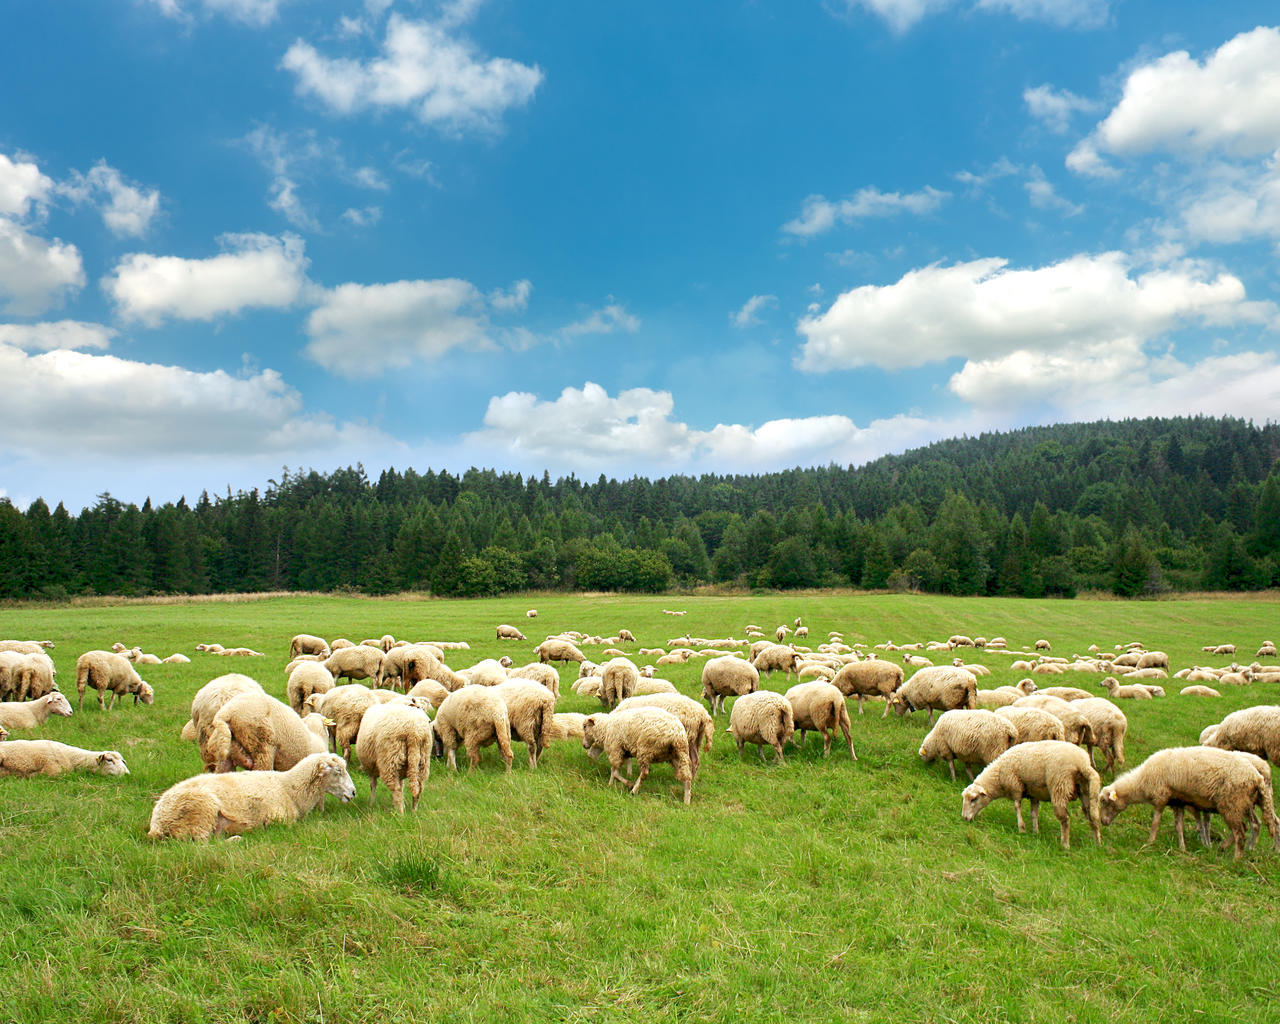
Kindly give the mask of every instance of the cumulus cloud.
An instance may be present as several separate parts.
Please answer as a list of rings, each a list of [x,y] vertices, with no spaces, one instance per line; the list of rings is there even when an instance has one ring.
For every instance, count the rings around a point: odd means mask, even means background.
[[[119,171],[101,160],[86,174],[75,172],[68,181],[59,186],[59,191],[77,203],[93,202],[97,204],[104,222],[110,231],[118,237],[145,235],[160,209],[160,192],[155,189],[146,189],[128,181]]]
[[[100,324],[68,320],[25,324],[0,324],[0,345],[6,345],[25,350],[80,349],[84,348],[105,349],[118,332],[114,329]]]
[[[505,291],[498,289],[491,292],[488,298],[491,307],[498,311],[507,312],[522,311],[527,308],[529,298],[532,291],[532,283],[526,279],[522,279],[515,282],[509,290]]]
[[[83,287],[85,279],[80,253],[75,246],[57,239],[50,241],[32,234],[16,222],[0,217],[0,311],[22,316],[39,315],[63,302],[67,296]]]
[[[394,13],[389,19],[380,57],[368,61],[323,56],[310,44],[298,39],[286,52],[281,66],[295,75],[297,92],[314,97],[335,113],[352,114],[362,110],[408,109],[423,123],[455,131],[492,130],[508,109],[528,104],[544,76],[541,69],[504,58],[485,58],[470,41],[451,35],[454,23],[415,21]]]
[[[218,240],[224,252],[202,260],[142,253],[127,254],[101,283],[123,318],[155,326],[166,319],[210,320],[252,308],[287,308],[298,301],[306,282],[305,271],[307,266],[302,239],[289,234],[278,237],[261,234],[226,234]]]
[[[1067,347],[1145,341],[1188,321],[1221,322],[1257,315],[1245,302],[1245,286],[1236,278],[1192,263],[1132,275],[1124,254],[1113,252],[1094,255],[1079,255],[1046,267],[1012,270],[1005,259],[988,258],[947,266],[936,264],[909,272],[893,285],[857,287],[840,295],[826,311],[800,319],[797,329],[805,338],[796,364],[803,370],[817,372],[871,365],[897,370],[962,356],[974,361],[998,359],[1020,351],[1056,352]]]
[[[1010,14],[1022,20],[1044,21],[1061,27],[1094,28],[1106,23],[1109,8],[1108,0],[974,0],[973,9],[991,12]],[[850,9],[861,7],[883,18],[895,33],[905,32],[925,17],[953,7],[968,7],[957,0],[845,0]]]
[[[1263,167],[1243,169],[1219,166],[1214,174],[1183,202],[1181,213],[1184,228],[1191,238],[1216,243],[1229,243],[1257,237],[1280,239],[1280,156],[1273,156]]]
[[[626,333],[634,333],[639,330],[641,322],[639,318],[627,312],[623,305],[610,301],[607,305],[590,313],[586,318],[569,324],[562,328],[560,334],[565,337],[610,334],[620,331]]]
[[[738,328],[744,328],[761,323],[758,313],[763,309],[777,305],[777,296],[769,295],[754,295],[746,301],[740,309],[729,314],[729,318],[732,325]]]
[[[53,188],[53,182],[40,171],[36,163],[19,155],[16,161],[0,152],[0,215],[22,219],[45,202]]]
[[[1072,118],[1077,114],[1090,112],[1097,109],[1096,102],[1082,98],[1067,90],[1058,90],[1047,84],[1024,89],[1023,98],[1032,116],[1039,120],[1050,130],[1060,134],[1064,133],[1069,129]]]
[[[951,194],[928,186],[921,191],[903,194],[897,192],[885,193],[873,187],[865,187],[848,199],[831,201],[820,195],[811,195],[805,199],[799,216],[783,225],[782,232],[805,238],[812,237],[831,229],[838,223],[849,224],[865,218],[894,216],[902,213],[923,214],[934,212]]]

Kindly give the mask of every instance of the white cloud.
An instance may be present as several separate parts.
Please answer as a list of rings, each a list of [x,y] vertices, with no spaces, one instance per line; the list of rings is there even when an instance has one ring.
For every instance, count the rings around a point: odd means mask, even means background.
[[[319,224],[315,217],[303,203],[297,192],[298,184],[290,178],[282,175],[278,175],[273,178],[268,190],[268,206],[283,216],[296,228],[313,231],[319,230]]]
[[[845,0],[851,9],[860,6],[884,19],[895,33],[905,32],[925,17],[951,6],[954,0]]]
[[[1218,167],[1215,174],[1184,202],[1181,213],[1186,233],[1195,239],[1218,243],[1227,243],[1260,237],[1280,238],[1280,155],[1276,155],[1261,170]]]
[[[342,215],[343,219],[356,226],[363,227],[375,225],[381,220],[382,211],[379,206],[374,205],[361,208],[348,208]]]
[[[0,215],[20,218],[25,218],[33,207],[41,207],[53,188],[53,182],[40,171],[36,163],[20,156],[16,161],[0,152]]]
[[[361,187],[372,190],[385,191],[389,189],[389,185],[378,170],[372,167],[366,166],[356,169],[352,174],[352,182]]]
[[[965,171],[957,172],[954,176],[958,181],[974,190],[981,190],[992,181],[1020,173],[1020,167],[1012,162],[1006,157],[1002,156],[997,160],[984,172],[980,173]]]
[[[69,180],[59,186],[58,190],[76,203],[97,202],[104,222],[110,231],[118,237],[145,235],[160,209],[160,192],[155,189],[144,189],[128,181],[119,171],[101,160],[86,174],[75,172]]]
[[[1037,208],[1057,210],[1068,216],[1075,216],[1083,212],[1084,207],[1073,203],[1058,195],[1053,186],[1045,177],[1039,166],[1033,166],[1028,173],[1028,179],[1024,184],[1030,203]]]
[[[1086,404],[1088,399],[1122,383],[1126,378],[1145,368],[1147,363],[1138,338],[1128,337],[1106,342],[1067,344],[1057,351],[1021,350],[991,359],[969,361],[948,381],[950,390],[972,404],[984,407],[1004,407],[1039,404],[1053,399],[1059,404]],[[1130,388],[1121,386],[1126,393]]]
[[[1103,179],[1117,177],[1119,172],[1102,158],[1092,140],[1087,138],[1076,145],[1065,159],[1065,164],[1070,171],[1089,177]]]
[[[1047,84],[1024,90],[1023,98],[1031,115],[1041,121],[1052,131],[1061,134],[1066,132],[1074,115],[1078,113],[1086,113],[1097,109],[1097,103],[1078,96],[1067,90],[1057,90]]]
[[[311,339],[305,353],[331,372],[358,377],[376,376],[418,360],[435,360],[456,347],[491,348],[482,294],[471,283],[457,279],[403,281],[376,285],[344,284],[325,293],[323,301],[307,318],[306,329]]]
[[[930,187],[914,193],[884,193],[873,187],[865,187],[850,198],[833,202],[820,195],[812,195],[806,198],[799,216],[783,225],[782,230],[786,233],[802,237],[812,237],[833,228],[837,222],[849,224],[864,218],[894,216],[905,212],[920,215],[935,211],[950,194]]]
[[[638,317],[631,314],[620,304],[610,301],[607,305],[591,313],[585,318],[567,325],[560,330],[563,337],[573,337],[583,335],[592,335],[609,334],[619,331],[627,333],[634,333],[639,330],[641,323]]]
[[[218,239],[225,252],[202,260],[138,253],[126,255],[102,284],[124,318],[154,326],[167,318],[208,320],[252,308],[287,308],[298,301],[305,284],[306,259],[302,240],[293,235],[229,234]]]
[[[327,58],[303,40],[295,41],[283,58],[282,67],[296,75],[298,93],[314,96],[335,112],[348,115],[364,109],[408,108],[423,122],[455,131],[493,129],[506,109],[527,104],[544,76],[541,70],[506,58],[484,58],[470,41],[450,36],[451,25],[410,20],[394,13],[389,19],[381,57],[367,62],[346,58]]]
[[[0,311],[22,316],[38,315],[59,304],[71,293],[83,287],[85,279],[80,253],[74,245],[55,239],[51,241],[35,236],[13,221],[0,217]]]
[[[57,321],[27,324],[0,324],[0,345],[6,345],[25,350],[79,349],[83,348],[108,349],[110,341],[118,332],[112,328],[99,324],[68,320]]]
[[[974,0],[974,10],[1010,14],[1022,20],[1044,21],[1061,27],[1094,28],[1106,23],[1109,5],[1107,0]],[[845,0],[848,8],[862,7],[882,17],[895,33],[905,32],[925,17],[955,6],[962,6],[955,0]]]
[[[1132,276],[1126,256],[1113,252],[1096,255],[1078,255],[1048,267],[1009,270],[1006,259],[990,258],[947,266],[935,264],[909,272],[893,285],[857,287],[840,295],[826,312],[801,319],[796,330],[805,337],[797,363],[801,370],[820,372],[871,365],[897,370],[958,357],[976,361],[1002,358],[1022,350],[1053,353],[1071,347],[1149,340],[1187,321],[1220,322],[1257,316],[1245,303],[1244,287],[1238,278],[1189,263]]]
[[[284,0],[199,0],[197,5],[208,15],[218,14],[246,24],[260,27],[268,24],[274,20]],[[193,4],[183,4],[176,0],[151,0],[166,17],[183,18],[189,17],[188,10]]]
[[[507,312],[522,311],[527,308],[529,297],[532,291],[532,283],[526,279],[522,279],[515,282],[510,290],[504,292],[500,289],[492,291],[488,296],[488,300],[492,308],[498,311]]]
[[[758,314],[762,309],[777,306],[777,296],[770,295],[754,295],[746,301],[740,309],[729,314],[729,318],[732,325],[739,328],[744,328],[761,323]]]

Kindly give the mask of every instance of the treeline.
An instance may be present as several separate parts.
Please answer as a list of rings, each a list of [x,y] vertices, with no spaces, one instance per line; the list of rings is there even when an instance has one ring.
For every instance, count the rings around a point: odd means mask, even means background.
[[[1059,425],[949,440],[854,468],[831,466],[765,474],[584,481],[470,469],[463,473],[387,469],[372,481],[361,466],[324,473],[286,470],[264,490],[139,507],[104,495],[77,515],[37,499],[23,512],[0,499],[0,598],[60,599],[77,594],[190,594],[290,589],[382,593],[409,590],[468,596],[532,589],[657,591],[711,581],[757,587],[860,586],[974,595],[1071,596],[1084,587],[1133,596],[1185,589],[1246,590],[1280,585],[1280,427],[1200,417]]]

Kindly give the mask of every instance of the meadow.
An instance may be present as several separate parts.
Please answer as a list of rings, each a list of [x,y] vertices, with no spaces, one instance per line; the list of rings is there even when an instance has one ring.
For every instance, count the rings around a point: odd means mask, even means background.
[[[1265,597],[1144,602],[1013,600],[820,593],[741,596],[541,595],[462,601],[297,596],[261,600],[0,608],[0,637],[52,639],[61,688],[73,694],[76,655],[120,641],[159,654],[188,653],[193,663],[145,668],[157,702],[100,713],[91,694],[75,717],[49,720],[41,736],[125,754],[131,775],[0,781],[0,1021],[84,1020],[97,1022],[682,1021],[1274,1021],[1280,992],[1276,902],[1280,860],[1265,838],[1239,862],[1189,836],[1187,853],[1178,852],[1169,813],[1156,843],[1147,847],[1148,809],[1129,809],[1093,844],[1077,804],[1072,809],[1072,850],[1063,851],[1048,807],[1040,835],[1017,835],[1012,804],[998,801],[969,825],[959,818],[961,782],[916,756],[925,715],[882,720],[880,704],[853,718],[856,764],[836,745],[826,760],[816,735],[781,763],[738,755],[723,716],[686,808],[668,765],[657,765],[637,798],[605,785],[608,772],[572,743],[557,744],[532,772],[519,745],[510,776],[490,746],[475,773],[434,764],[418,810],[397,818],[384,788],[370,808],[367,781],[356,769],[357,800],[234,841],[153,843],[144,837],[155,796],[201,768],[195,747],[178,740],[194,691],[219,673],[245,671],[281,698],[290,635],[467,640],[472,650],[449,655],[454,668],[506,653],[522,665],[543,636],[567,627],[608,635],[625,626],[647,647],[684,634],[741,637],[748,621],[768,629],[802,615],[815,646],[832,629],[865,644],[1004,634],[1013,649],[1047,637],[1058,655],[1135,640],[1169,653],[1174,667],[1230,661],[1200,653],[1204,643],[1236,642],[1246,663],[1261,642],[1280,635],[1280,603]],[[1166,700],[1121,703],[1130,723],[1125,747],[1130,767],[1160,747],[1194,743],[1202,727],[1241,707],[1277,701],[1273,686],[1229,687],[1220,700],[1180,697],[1174,684]],[[224,659],[193,652],[201,641],[254,647],[264,659]],[[700,660],[661,671],[684,693],[699,695]],[[563,668],[560,710],[598,711],[598,702],[569,692],[573,666]],[[1007,656],[971,655],[994,670],[983,686],[1015,682]],[[498,622],[523,628],[529,642],[495,641]],[[1093,687],[1097,678],[1073,673],[1057,682]]]

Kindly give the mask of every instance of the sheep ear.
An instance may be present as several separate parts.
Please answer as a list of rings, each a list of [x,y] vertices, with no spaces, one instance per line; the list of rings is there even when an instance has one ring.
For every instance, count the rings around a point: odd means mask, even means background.
[[[328,718],[324,718],[323,721],[326,728],[331,728],[337,725],[335,720]]]
[[[105,765],[107,761],[107,755],[105,752],[97,755],[97,763],[100,765]]]

